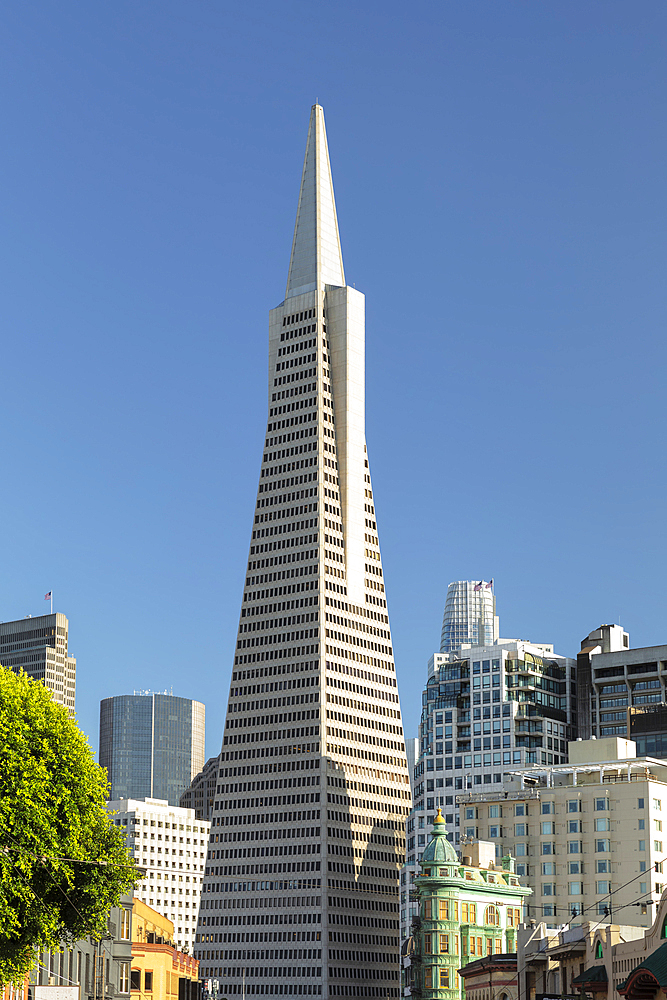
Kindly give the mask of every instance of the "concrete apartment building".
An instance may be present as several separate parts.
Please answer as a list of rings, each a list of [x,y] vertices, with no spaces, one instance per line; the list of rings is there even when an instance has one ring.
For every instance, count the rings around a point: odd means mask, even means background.
[[[174,937],[178,949],[193,954],[193,948],[210,826],[209,822],[196,818],[194,810],[171,805],[165,800],[147,798],[143,800],[125,799],[107,802],[107,807],[113,818],[114,823],[126,833],[127,842],[138,864],[146,870],[146,878],[139,883],[136,897],[168,918],[174,925]]]
[[[635,743],[616,737],[570,743],[568,764],[531,767],[509,772],[504,790],[462,793],[457,798],[463,841],[486,840],[495,842],[498,856],[513,854],[517,860],[517,872],[533,890],[527,915],[555,927],[580,916],[614,919],[620,912],[624,923],[647,927],[652,923],[655,906],[663,891],[663,865],[667,856],[667,764],[652,757],[637,757]]]
[[[67,617],[61,612],[0,623],[0,664],[18,674],[22,670],[32,679],[40,681],[52,694],[54,701],[64,706],[72,719],[75,713],[76,675],[76,659],[68,653],[68,639],[69,625]]]
[[[505,774],[513,767],[560,764],[567,762],[567,747],[576,730],[576,712],[574,708],[574,660],[555,653],[552,645],[500,638],[494,646],[466,646],[452,653],[434,654],[429,661],[427,682],[422,695],[419,759],[414,770],[414,807],[407,824],[407,863],[414,864],[426,843],[426,833],[439,806],[443,811],[450,839],[458,848],[460,833],[453,803],[456,791],[505,786]]]
[[[581,650],[577,657],[577,699],[581,707],[578,735],[584,738],[618,736],[633,740],[637,745],[637,753],[667,758],[667,645],[630,649],[629,634],[619,625],[602,625],[583,640]]]

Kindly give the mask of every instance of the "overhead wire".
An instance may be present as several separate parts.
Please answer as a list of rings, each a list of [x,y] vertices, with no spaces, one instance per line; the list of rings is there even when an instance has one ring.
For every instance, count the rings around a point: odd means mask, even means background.
[[[6,853],[12,850],[38,861],[61,861],[101,867],[116,868],[141,872],[147,870],[136,864],[120,864],[101,860],[97,860],[38,854],[34,854],[18,846],[10,847],[6,845],[0,849]]]
[[[581,909],[574,915],[579,916],[584,913],[597,908],[601,901],[612,897],[616,893],[620,891],[654,871],[661,873],[662,869],[661,867],[667,859],[665,856],[662,861],[657,862],[645,871],[640,873],[622,885],[601,896],[601,900],[599,900],[595,903]],[[638,905],[634,903],[632,904],[625,904],[617,909],[625,908],[626,905]],[[652,897],[653,893],[650,892],[645,895]],[[613,908],[610,906],[610,914]],[[572,915],[572,909],[568,912]],[[530,904],[527,905],[530,910]]]

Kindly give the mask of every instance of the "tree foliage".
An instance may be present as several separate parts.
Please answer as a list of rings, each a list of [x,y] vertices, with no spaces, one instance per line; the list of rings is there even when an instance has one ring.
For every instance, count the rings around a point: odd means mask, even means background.
[[[43,685],[0,666],[0,984],[19,980],[33,965],[35,948],[57,948],[62,942],[105,935],[107,913],[136,882],[138,874],[120,831],[114,826],[105,809],[106,773],[95,762],[89,743],[63,707],[55,703]]]

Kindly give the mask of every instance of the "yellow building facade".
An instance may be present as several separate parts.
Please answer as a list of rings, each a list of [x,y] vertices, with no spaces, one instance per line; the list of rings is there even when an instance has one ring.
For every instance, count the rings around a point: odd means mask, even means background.
[[[179,951],[173,943],[174,923],[135,897],[133,904],[132,934],[131,996],[138,1000],[194,1000],[198,995],[199,962],[191,956]]]

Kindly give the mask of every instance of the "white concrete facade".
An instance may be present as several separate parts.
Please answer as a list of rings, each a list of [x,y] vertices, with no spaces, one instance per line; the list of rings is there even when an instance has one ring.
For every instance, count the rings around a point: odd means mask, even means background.
[[[363,606],[365,601],[366,527],[366,492],[370,492],[370,476],[365,437],[365,297],[354,288],[329,289],[326,294],[331,363],[331,372],[336,424],[336,443],[342,515],[345,528],[347,593],[350,603]],[[379,562],[379,548],[375,541],[367,543],[378,549],[377,558]]]
[[[308,134],[287,283],[286,300],[328,285],[345,286],[344,273],[323,109],[316,104],[312,110]]]
[[[135,895],[174,923],[175,939],[179,949],[192,955],[210,825],[209,821],[196,819],[194,809],[172,806],[165,800],[147,798],[142,800],[123,799],[107,802],[107,808],[115,824],[125,832],[130,850],[138,865],[146,870],[146,878],[141,881]]]
[[[251,967],[245,991],[343,997],[366,979],[364,996],[399,997],[399,868],[404,856],[404,825],[411,797],[365,434],[364,295],[345,284],[322,108],[312,107],[285,300],[269,313],[268,420],[223,739],[195,952],[203,978],[223,978],[226,995],[244,992],[235,950],[248,944],[269,971]],[[354,934],[361,951],[345,949]]]

